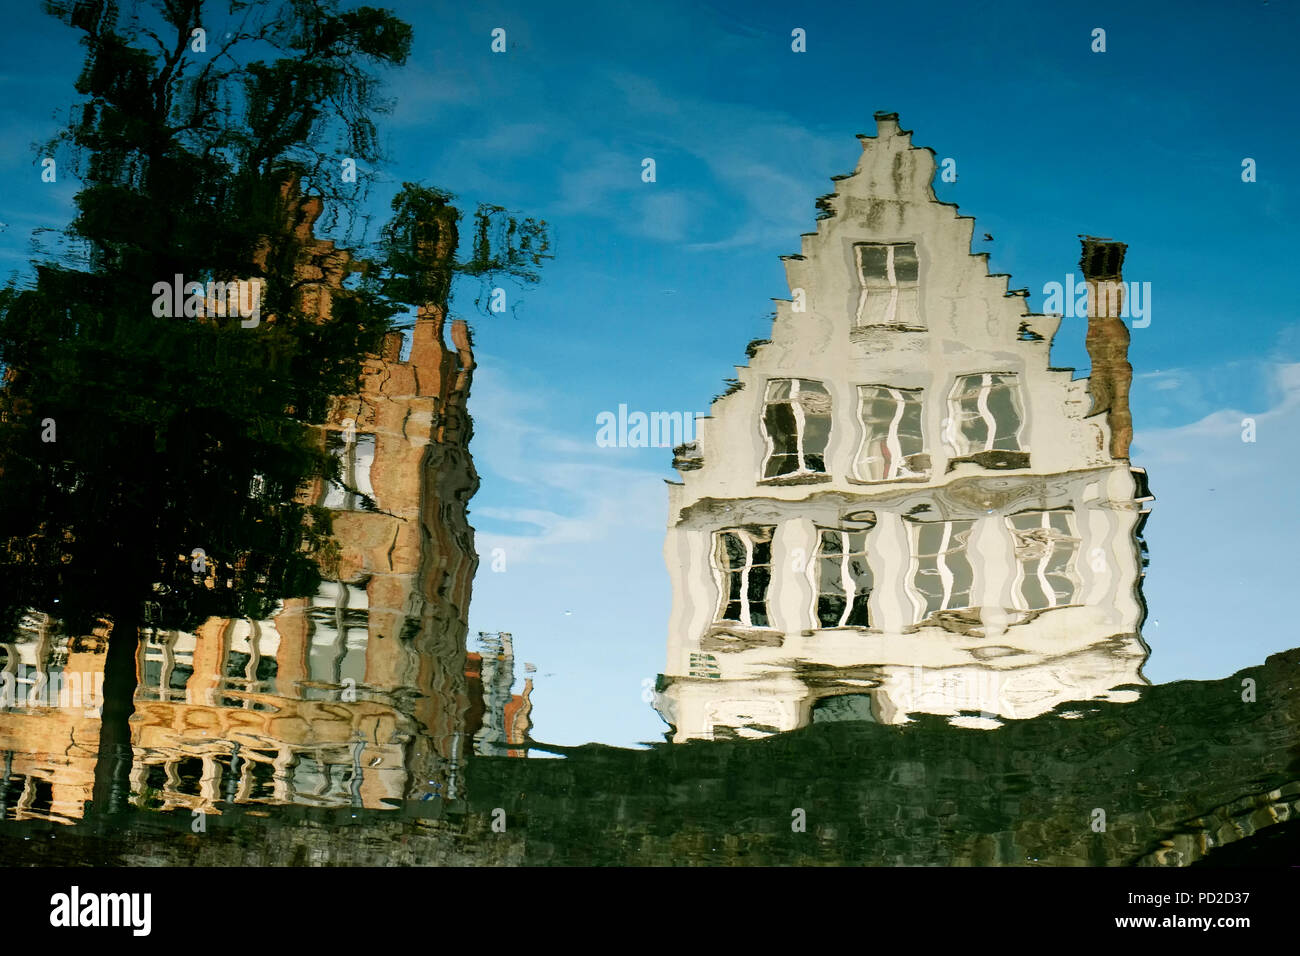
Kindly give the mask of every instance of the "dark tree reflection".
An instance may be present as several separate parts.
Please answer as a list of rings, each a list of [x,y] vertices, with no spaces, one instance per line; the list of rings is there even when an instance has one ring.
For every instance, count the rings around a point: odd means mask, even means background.
[[[9,634],[29,608],[50,614],[69,635],[109,629],[101,744],[93,804],[103,813],[122,809],[127,793],[139,627],[190,629],[210,617],[263,619],[284,599],[315,594],[330,553],[331,512],[300,493],[314,480],[344,480],[314,425],[326,420],[332,397],[356,393],[365,358],[378,351],[401,311],[433,301],[446,305],[456,246],[422,241],[458,215],[443,192],[408,185],[381,250],[390,262],[349,255],[327,311],[315,307],[306,287],[319,278],[303,210],[327,208],[330,222],[356,222],[367,181],[346,172],[382,163],[376,132],[382,71],[404,64],[412,42],[410,26],[383,10],[310,0],[268,6],[191,2],[147,4],[123,14],[113,2],[50,3],[47,11],[80,33],[86,53],[70,123],[50,147],[80,180],[67,254],[37,263],[34,281],[0,292],[0,560],[0,626]],[[508,240],[476,252],[460,271],[527,273],[545,252],[544,225],[507,218]],[[518,257],[519,235],[535,244]],[[503,222],[495,207],[480,220]]]

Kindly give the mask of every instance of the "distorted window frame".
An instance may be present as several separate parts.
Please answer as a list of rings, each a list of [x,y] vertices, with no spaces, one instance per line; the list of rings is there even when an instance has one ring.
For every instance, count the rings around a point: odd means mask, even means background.
[[[775,526],[759,526],[758,530],[766,532],[769,549],[769,561],[757,567],[767,567],[769,572],[768,581],[763,597],[764,611],[767,618],[767,624],[753,624],[749,593],[749,576],[754,567],[754,529],[743,527],[731,527],[714,530],[711,552],[711,562],[719,598],[715,605],[713,625],[764,629],[771,627],[770,594],[774,580],[775,558]],[[736,573],[722,564],[724,534],[735,534],[740,536],[745,546],[746,560],[741,575],[741,620],[735,620],[724,616],[729,601],[728,573]]]
[[[962,458],[995,451],[1025,453],[1029,451],[1023,436],[1027,422],[1027,411],[1020,374],[1013,371],[981,371],[956,375],[948,395],[948,411],[952,427],[945,438],[955,457]],[[990,409],[988,401],[994,387],[1005,387],[1013,392],[1020,412],[1019,422],[1014,434],[1016,447],[1012,449],[996,449],[992,447],[997,438],[997,420]],[[976,400],[976,408],[986,425],[987,435],[981,448],[965,435],[964,420],[961,414],[959,394],[963,390],[963,383],[978,376],[983,378]],[[995,383],[989,380],[991,376],[999,376],[1012,381]]]
[[[310,604],[307,609],[308,621],[310,626],[306,648],[308,681],[342,687],[344,678],[342,669],[349,652],[347,643],[349,632],[358,631],[365,633],[365,641],[362,648],[363,664],[367,664],[370,646],[369,627],[369,579],[359,583],[349,583],[337,580],[321,581],[322,588],[327,584],[338,587],[331,604]],[[314,641],[317,625],[313,613],[327,608],[333,611],[333,625],[338,636],[333,643],[316,645]],[[319,678],[313,667],[312,656],[313,647],[331,647],[336,653],[330,660],[330,677],[326,679]],[[365,610],[365,624],[353,625],[345,622],[348,610]],[[354,608],[348,598],[353,589],[366,596],[365,608]],[[362,669],[363,679],[356,682],[359,687],[363,681],[365,669],[364,665]]]
[[[878,384],[863,384],[857,386],[857,421],[860,437],[852,464],[853,480],[860,483],[874,483],[907,480],[926,480],[930,475],[931,470],[927,447],[925,420],[925,389],[921,387],[910,388]],[[890,424],[887,439],[900,452],[892,461],[885,476],[878,478],[862,475],[863,456],[871,436],[867,423],[865,406],[868,400],[867,389],[890,392],[895,401],[896,413]],[[907,403],[904,397],[909,394],[915,394],[915,402],[920,408],[921,432],[921,451],[903,456],[898,431]],[[907,460],[926,456],[926,466],[924,470],[901,474],[902,469]]]
[[[362,499],[377,500],[371,475],[378,452],[378,435],[373,432],[356,431],[351,433],[351,439],[344,438],[336,449],[329,446],[329,436],[348,435],[348,431],[341,429],[327,429],[327,450],[341,463],[338,483],[326,479],[318,503],[329,510],[354,512],[368,510],[361,506]],[[370,465],[364,472],[371,493],[358,490],[357,477],[357,452],[364,438],[371,447]],[[332,505],[328,503],[335,491],[342,496],[342,505]]]
[[[845,528],[814,526],[817,540],[812,559],[806,570],[811,592],[810,618],[813,629],[828,630],[843,628],[873,629],[875,616],[871,609],[871,597],[875,590],[875,573],[870,564],[870,546],[871,528]],[[821,569],[823,558],[823,532],[839,533],[841,537],[840,567],[841,583],[845,587],[846,603],[838,624],[830,625],[823,624],[817,609],[822,595],[821,584]],[[867,564],[870,585],[865,598],[868,620],[866,625],[853,625],[846,623],[854,610],[855,602],[849,598],[850,592],[855,598],[857,594],[856,581],[851,593],[847,585],[851,578],[848,568],[849,559],[860,554]],[[848,534],[863,534],[863,547],[861,551],[851,551],[846,546]]]
[[[764,385],[763,400],[759,416],[759,422],[766,449],[759,467],[758,477],[759,483],[779,483],[811,478],[829,478],[830,470],[827,459],[834,429],[834,397],[823,380],[793,377],[770,377]],[[808,452],[805,446],[807,435],[807,425],[803,406],[796,399],[800,391],[798,385],[806,382],[820,386],[825,393],[829,406],[827,414],[828,422],[826,444],[821,453],[823,464],[822,470],[809,469],[807,465]],[[767,417],[768,407],[774,404],[790,404],[795,419],[796,427],[795,441],[799,466],[795,471],[768,477],[767,472],[775,452],[775,441],[768,428]],[[784,382],[791,382],[791,395],[785,399],[773,399],[769,397],[775,385]]]
[[[933,522],[912,521],[907,523],[909,530],[909,568],[906,580],[906,588],[914,607],[914,624],[919,624],[936,614],[948,611],[961,611],[978,607],[977,600],[978,569],[976,563],[971,561],[968,554],[971,539],[978,525],[976,519],[947,519]],[[947,556],[957,550],[967,555],[966,560],[971,572],[969,603],[958,606],[949,606],[953,594],[951,582],[945,582],[943,598],[939,607],[929,610],[925,592],[918,587],[917,580],[921,567],[920,535],[923,528],[942,524],[945,530],[940,549],[934,556],[936,560],[936,570],[940,571],[940,580],[945,579],[942,571],[947,570],[950,578],[953,573],[947,567]],[[944,544],[961,532],[954,532],[953,526],[958,523],[968,524],[964,544],[960,549],[944,548]]]
[[[1046,509],[1032,509],[1004,516],[1003,526],[1010,532],[1016,567],[1015,579],[1012,583],[1012,598],[1017,609],[1026,612],[1048,610],[1077,604],[1083,584],[1078,565],[1082,543],[1075,514],[1071,508],[1050,508]],[[1050,536],[1052,554],[1063,544],[1071,546],[1072,552],[1067,574],[1073,587],[1068,600],[1058,601],[1054,589],[1047,587],[1041,564],[1036,577],[1045,595],[1051,594],[1054,602],[1043,608],[1033,608],[1023,590],[1027,571],[1025,563],[1016,552],[1017,537],[1021,532],[1013,526],[1012,519],[1024,514],[1040,514],[1042,522],[1039,526],[1055,533]],[[1070,534],[1063,537],[1050,526],[1050,517],[1053,513],[1065,516]]]
[[[853,243],[855,273],[859,289],[858,300],[854,315],[854,329],[897,328],[924,332],[926,325],[921,316],[920,303],[920,291],[921,257],[916,240],[900,240],[888,242],[866,241]],[[870,290],[864,272],[862,257],[863,250],[869,247],[887,249],[886,262],[886,275],[891,296],[885,319],[879,322],[864,322],[864,315]],[[915,279],[901,284],[897,278],[895,264],[895,250],[903,246],[911,246],[917,265],[917,275]],[[900,292],[916,292],[915,315],[915,324],[898,321],[898,311]]]

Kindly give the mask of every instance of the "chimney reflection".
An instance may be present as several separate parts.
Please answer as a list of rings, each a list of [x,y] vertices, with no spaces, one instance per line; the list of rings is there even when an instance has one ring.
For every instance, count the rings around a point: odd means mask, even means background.
[[[1141,637],[1145,474],[1130,464],[1128,331],[1120,317],[1123,244],[1085,236],[1082,265],[1092,304],[1085,341],[1093,364],[1091,380],[1049,366],[1049,347],[1062,318],[1025,312],[1024,292],[1007,291],[1007,276],[988,274],[986,254],[970,254],[973,221],[933,197],[934,154],[914,147],[894,114],[877,114],[878,136],[865,138],[859,167],[822,200],[817,232],[803,236],[801,255],[784,257],[792,300],[778,302],[771,340],[750,345],[751,362],[699,426],[697,442],[677,448],[665,551],[673,592],[666,673],[660,677],[655,705],[677,741],[763,736],[826,720],[851,719],[900,724],[916,713],[944,714],[957,726],[984,727],[1035,716],[1074,700],[1134,700],[1148,650]]]

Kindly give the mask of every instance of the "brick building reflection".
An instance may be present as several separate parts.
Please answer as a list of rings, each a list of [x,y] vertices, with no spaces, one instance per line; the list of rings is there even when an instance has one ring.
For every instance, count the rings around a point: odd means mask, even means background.
[[[133,739],[132,800],[139,808],[212,808],[224,800],[381,808],[405,802],[457,796],[466,752],[480,727],[472,725],[466,619],[477,559],[466,507],[479,482],[468,450],[471,428],[466,406],[474,365],[469,332],[463,320],[448,321],[446,305],[437,303],[420,308],[409,334],[391,333],[379,354],[366,358],[360,392],[336,400],[319,438],[340,459],[342,483],[318,482],[303,493],[332,510],[335,547],[323,563],[324,584],[312,598],[287,600],[269,621],[211,619],[192,633],[145,628],[140,639]],[[1,802],[10,816],[80,817],[92,791],[100,723],[94,708],[28,707],[13,694],[15,706],[0,707]],[[70,640],[49,617],[35,615],[4,649],[3,672],[103,674],[104,634]],[[313,235],[322,202],[308,197],[293,204],[303,255],[298,272],[305,308],[326,316],[348,273],[351,253]],[[455,250],[455,221],[446,219],[439,256]]]
[[[407,357],[400,332],[388,335],[381,353],[366,361],[360,393],[338,400],[321,437],[341,462],[342,485],[318,482],[309,496],[332,510],[337,559],[315,597],[285,601],[281,612],[269,621],[210,620],[194,635],[154,634],[142,643],[134,734],[133,792],[141,803],[209,805],[219,800],[377,807],[455,794],[464,753],[467,692],[464,661],[470,591],[477,562],[465,507],[479,483],[468,452],[470,425],[465,406],[474,365],[467,326],[455,319],[447,342],[445,305],[421,308],[411,332]],[[349,253],[311,235],[321,201],[309,198],[300,204],[299,239],[304,242],[303,307],[326,316],[347,272]],[[454,225],[448,221],[440,256],[455,248]]]
[[[47,614],[31,612],[22,619],[17,631],[0,644],[0,795],[0,820],[38,818],[69,820],[80,817],[93,789],[100,733],[99,705],[102,700],[104,655],[109,628],[100,628],[90,635],[70,638],[59,631],[58,622]]]

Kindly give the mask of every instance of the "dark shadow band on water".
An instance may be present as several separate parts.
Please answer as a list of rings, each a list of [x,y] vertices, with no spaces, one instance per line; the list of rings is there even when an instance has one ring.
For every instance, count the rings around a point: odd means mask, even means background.
[[[565,759],[472,758],[466,769],[467,799],[403,804],[393,810],[226,804],[207,816],[205,833],[193,833],[191,813],[132,811],[115,819],[90,818],[72,827],[26,821],[0,825],[2,855],[15,864],[162,865],[398,865],[508,863],[629,865],[734,864],[1179,866],[1241,859],[1264,861],[1295,850],[1296,827],[1269,832],[1300,812],[1300,648],[1218,681],[1186,681],[1146,688],[1133,703],[1092,702],[1071,720],[1052,713],[985,731],[957,728],[930,714],[901,727],[849,721],[814,725],[761,740],[662,744],[644,750],[530,743],[529,748]],[[1242,693],[1246,680],[1255,681],[1256,700]]]

